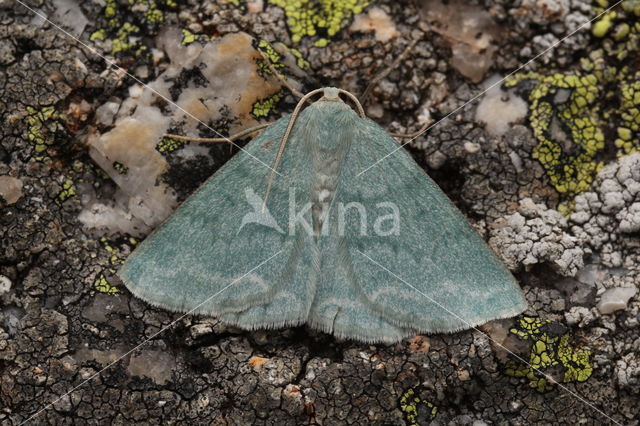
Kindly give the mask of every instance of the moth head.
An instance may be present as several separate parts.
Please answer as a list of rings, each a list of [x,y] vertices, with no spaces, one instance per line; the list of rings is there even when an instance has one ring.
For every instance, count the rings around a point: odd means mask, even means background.
[[[342,102],[342,101],[339,96],[341,89],[340,89],[333,87],[327,87],[322,89],[323,91],[323,97],[319,100],[322,101],[337,101]]]

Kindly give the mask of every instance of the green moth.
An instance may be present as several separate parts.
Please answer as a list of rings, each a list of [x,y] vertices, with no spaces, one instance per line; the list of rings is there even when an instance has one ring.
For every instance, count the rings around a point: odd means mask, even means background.
[[[419,333],[456,332],[496,319],[514,316],[526,309],[526,302],[516,281],[436,184],[382,128],[365,117],[360,105],[358,113],[341,100],[339,94],[353,95],[336,88],[315,90],[302,99],[292,116],[286,116],[273,123],[212,176],[150,236],[128,258],[118,273],[131,292],[145,301],[169,310],[215,316],[227,323],[246,329],[275,328],[304,324],[336,336],[367,342],[394,342]],[[299,112],[311,95],[322,92],[322,98]],[[274,164],[272,171],[263,164]]]

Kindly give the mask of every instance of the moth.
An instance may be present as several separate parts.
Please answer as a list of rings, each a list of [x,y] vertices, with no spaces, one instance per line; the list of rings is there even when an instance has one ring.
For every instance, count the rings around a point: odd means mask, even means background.
[[[214,316],[227,323],[247,330],[305,325],[339,337],[366,342],[396,342],[414,334],[447,333],[470,328],[494,319],[516,316],[528,306],[517,282],[443,192],[386,131],[368,118],[354,96],[342,89],[326,88],[311,92],[302,99],[291,116],[285,116],[265,129],[203,184],[174,214],[140,244],[120,269],[119,275],[133,295],[167,310]],[[356,112],[339,96],[350,96],[358,108]],[[302,109],[307,100],[320,93],[321,99]]]

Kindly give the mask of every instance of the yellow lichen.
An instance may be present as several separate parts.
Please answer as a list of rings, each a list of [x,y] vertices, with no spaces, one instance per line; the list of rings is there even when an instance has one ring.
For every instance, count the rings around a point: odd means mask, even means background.
[[[507,86],[513,86],[524,80],[534,80],[537,84],[529,94],[530,106],[530,123],[538,143],[533,150],[532,157],[538,160],[543,165],[551,182],[558,192],[573,195],[587,190],[596,174],[602,167],[602,163],[597,160],[597,155],[604,150],[605,145],[604,136],[601,130],[600,107],[598,101],[601,94],[601,87],[597,85],[593,75],[584,75],[580,73],[566,75],[556,74],[545,76],[535,73],[522,73],[507,81]],[[568,92],[567,100],[562,100],[562,92]]]
[[[164,137],[155,147],[158,152],[165,154],[167,154],[179,149],[183,146],[188,143],[187,141],[175,139],[167,137]]]
[[[279,102],[282,97],[282,93],[276,93],[270,97],[263,100],[257,101],[253,106],[252,114],[257,118],[261,117],[265,117],[269,115],[272,111],[274,106]]]
[[[181,31],[182,35],[182,44],[184,45],[188,45],[196,41],[198,37],[197,35],[186,29],[182,29]]]
[[[100,240],[104,248],[110,255],[109,261],[111,265],[118,265],[124,263],[124,259],[120,255],[120,249],[116,247],[111,246],[110,241],[104,237]]]
[[[515,86],[526,80],[535,84],[528,94],[530,105],[529,121],[538,142],[531,155],[541,163],[555,189],[565,196],[563,211],[568,214],[573,196],[587,190],[598,171],[602,169],[607,145],[616,147],[618,156],[640,152],[640,72],[630,66],[623,64],[638,61],[638,49],[640,42],[640,24],[636,16],[628,13],[632,8],[628,5],[615,12],[603,15],[593,28],[595,35],[602,39],[602,47],[592,51],[579,62],[582,70],[546,75],[539,73],[519,73],[507,79],[506,86]],[[613,123],[617,137],[605,140]],[[597,13],[605,10],[595,7]]]
[[[430,402],[422,399],[416,395],[414,389],[409,388],[400,399],[400,409],[404,414],[407,426],[416,426],[420,424],[419,419],[421,410],[426,410],[425,417],[431,420],[436,416],[438,408]]]
[[[544,392],[553,389],[554,383],[546,373],[551,367],[560,366],[562,370],[562,376],[561,380],[563,383],[582,382],[589,378],[593,370],[590,361],[591,352],[586,349],[573,347],[569,344],[570,334],[565,332],[563,326],[558,326],[549,320],[532,317],[521,317],[515,327],[511,328],[510,332],[522,339],[532,341],[527,364],[523,365],[515,361],[508,361],[505,370],[505,374],[515,377],[523,377],[527,379],[530,387],[535,389],[539,392]]]
[[[45,159],[44,154],[48,147],[54,143],[54,137],[57,132],[65,129],[63,121],[66,117],[56,111],[54,106],[48,106],[40,108],[36,108],[29,106],[25,108],[28,114],[26,120],[28,125],[27,132],[27,138],[34,146],[34,151],[37,155],[33,158],[39,161]]]
[[[56,198],[59,203],[61,203],[72,197],[77,195],[75,189],[74,185],[72,180],[68,179],[63,183],[62,189],[58,194]]]
[[[117,287],[111,285],[107,280],[104,274],[100,274],[100,276],[95,280],[94,285],[94,289],[102,293],[112,294],[120,292]]]
[[[338,33],[354,14],[361,13],[366,6],[371,3],[367,0],[267,0],[268,2],[284,9],[293,43],[299,43],[303,37],[320,37],[313,45],[321,47],[328,45],[328,39]]]
[[[270,62],[274,69],[278,71],[282,70],[286,66],[282,62],[281,55],[265,40],[260,40],[256,48],[263,52]],[[268,75],[273,73],[267,64],[263,59],[258,61],[259,68],[259,72],[263,75]]]

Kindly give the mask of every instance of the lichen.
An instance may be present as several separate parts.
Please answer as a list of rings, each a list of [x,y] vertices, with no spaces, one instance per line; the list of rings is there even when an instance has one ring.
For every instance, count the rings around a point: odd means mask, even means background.
[[[27,106],[26,110],[28,114],[26,120],[28,125],[27,132],[27,138],[34,146],[35,160],[41,161],[45,158],[44,154],[49,146],[54,143],[56,132],[61,131],[65,129],[63,122],[66,117],[55,110],[55,106],[48,106],[40,108],[36,108],[31,106]]]
[[[60,203],[61,203],[72,197],[77,195],[76,192],[75,187],[72,180],[71,179],[67,179],[63,184],[62,189],[58,194],[56,198],[56,200]]]
[[[119,265],[124,263],[124,259],[120,255],[120,249],[112,246],[107,238],[103,237],[100,241],[102,244],[104,249],[110,254],[109,261],[111,265]]]
[[[181,31],[182,35],[182,45],[188,45],[196,41],[197,41],[198,37],[197,35],[186,29],[182,29]]]
[[[153,35],[165,19],[163,8],[174,8],[178,5],[172,0],[130,0],[122,5],[115,0],[107,0],[105,6],[103,14],[107,21],[107,27],[98,29],[91,35],[89,39],[102,41],[111,40],[111,54],[130,52],[136,57],[147,53],[149,49],[141,43],[143,36]]]
[[[253,106],[252,113],[256,118],[269,116],[268,115],[272,112],[275,105],[280,101],[282,97],[282,93],[277,93],[265,99],[257,101]]]
[[[523,365],[515,361],[508,361],[505,371],[507,375],[515,377],[525,377],[528,381],[530,387],[542,392],[548,391],[554,388],[553,380],[550,380],[550,368],[557,366],[561,367],[562,373],[560,381],[564,383],[584,382],[591,376],[593,369],[590,360],[591,352],[586,349],[574,347],[569,344],[570,334],[563,325],[546,319],[525,316],[518,319],[516,326],[510,329],[511,333],[524,340],[530,340],[532,343],[528,359],[528,365]]]
[[[296,64],[299,68],[304,69],[309,69],[310,67],[310,63],[304,58],[302,54],[298,49],[292,48],[287,48],[296,58]]]
[[[426,410],[426,416],[431,420],[435,418],[438,410],[437,406],[428,401],[424,400],[417,396],[413,388],[410,388],[404,393],[400,399],[400,409],[404,415],[407,426],[416,426],[420,424],[419,421],[420,415],[422,410]]]
[[[317,1],[307,0],[267,0],[268,2],[284,9],[293,43],[299,43],[303,37],[318,37],[313,44],[318,47],[324,47],[329,43],[329,39],[339,32],[345,24],[355,14],[361,13],[365,7],[371,3],[367,0],[321,0]]]
[[[163,137],[160,142],[156,145],[155,149],[159,152],[163,154],[167,154],[179,149],[188,143],[187,141],[175,139],[167,137]]]
[[[272,47],[270,43],[265,40],[260,40],[257,44],[256,48],[263,52],[268,59],[271,63],[274,69],[280,72],[285,66],[283,62],[280,54]],[[259,70],[260,75],[269,75],[273,73],[265,60],[259,60],[258,62]]]
[[[507,86],[513,86],[524,80],[534,80],[536,84],[529,94],[530,106],[529,121],[538,142],[531,155],[543,165],[552,184],[558,192],[573,195],[587,190],[593,179],[603,165],[596,157],[605,149],[605,141],[602,129],[600,98],[601,92],[596,75],[577,73],[566,75],[558,73],[546,76],[536,73],[522,73],[507,81]],[[564,126],[568,131],[567,140],[561,141],[558,132],[558,126]],[[569,97],[563,100],[565,92]]]
[[[113,161],[113,167],[118,173],[122,174],[126,174],[128,170],[128,168],[123,164],[119,162],[115,161],[114,163]]]
[[[107,280],[104,274],[100,274],[98,278],[94,281],[94,289],[99,292],[103,293],[112,294],[118,293],[120,290],[116,287],[111,285]]]
[[[515,86],[525,81],[534,82],[528,95],[530,103],[529,121],[538,142],[532,154],[544,167],[552,184],[565,198],[564,212],[570,214],[570,198],[587,190],[598,172],[602,168],[607,146],[611,146],[610,127],[616,128],[614,144],[618,157],[640,151],[640,74],[630,64],[638,60],[638,50],[640,38],[640,22],[634,4],[625,2],[618,11],[605,14],[594,25],[592,31],[599,46],[581,60],[581,70],[547,75],[535,72],[519,73],[507,79],[506,86]],[[605,8],[601,4],[593,9],[597,14]]]

